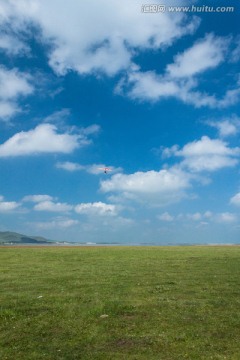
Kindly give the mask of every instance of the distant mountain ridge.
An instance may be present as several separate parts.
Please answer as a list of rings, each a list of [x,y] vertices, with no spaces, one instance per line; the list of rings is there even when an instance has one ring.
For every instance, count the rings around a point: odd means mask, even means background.
[[[0,244],[37,244],[51,244],[55,242],[46,239],[42,237],[34,236],[29,236],[13,232],[5,231],[7,232],[0,232]]]

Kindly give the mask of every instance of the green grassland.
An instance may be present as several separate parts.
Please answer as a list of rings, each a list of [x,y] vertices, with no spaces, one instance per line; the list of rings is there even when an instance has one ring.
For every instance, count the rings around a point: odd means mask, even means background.
[[[52,359],[61,360],[97,359],[106,360],[140,360],[223,359],[240,360],[240,246],[199,247],[182,247],[63,247],[0,248],[0,360],[19,360]]]

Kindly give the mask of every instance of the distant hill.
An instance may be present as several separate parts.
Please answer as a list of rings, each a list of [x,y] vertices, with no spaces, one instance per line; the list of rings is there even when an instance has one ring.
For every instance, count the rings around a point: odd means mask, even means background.
[[[0,232],[0,244],[25,244],[36,244],[34,245],[40,244],[38,245],[45,244],[54,244],[54,242],[46,239],[42,237],[33,236],[29,236],[13,232],[6,231],[8,232]]]

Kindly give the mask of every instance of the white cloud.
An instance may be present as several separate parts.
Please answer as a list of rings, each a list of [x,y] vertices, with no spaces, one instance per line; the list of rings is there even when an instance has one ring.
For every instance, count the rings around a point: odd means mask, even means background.
[[[142,192],[155,193],[159,191],[177,190],[180,188],[184,188],[188,185],[188,181],[187,181],[184,173],[177,170],[170,169],[170,170],[151,171],[145,172],[137,172],[133,174],[128,175],[122,174],[117,174],[113,176],[110,180],[102,181],[101,186],[102,190],[106,192],[120,190],[140,193]]]
[[[14,99],[22,95],[25,96],[30,94],[33,92],[33,88],[31,84],[30,83],[31,78],[28,74],[20,72],[16,69],[9,70],[2,66],[0,66],[0,98],[3,100],[9,100]]]
[[[200,22],[200,18],[187,16],[183,13],[170,13],[146,14],[141,12],[142,4],[141,0],[132,0],[130,5],[127,0],[121,2],[105,0],[82,2],[69,0],[67,8],[64,0],[54,0],[50,2],[46,0],[19,0],[17,4],[11,0],[7,0],[0,8],[0,16],[2,20],[2,26],[11,24],[14,32],[18,33],[23,31],[25,35],[29,33],[32,25],[40,29],[36,36],[37,40],[50,46],[46,47],[49,63],[56,73],[63,75],[72,70],[80,74],[94,74],[103,73],[109,76],[113,76],[123,70],[128,72],[127,78],[122,80],[117,87],[116,92],[125,93],[131,98],[150,101],[157,101],[163,98],[172,97],[179,99],[184,102],[199,107],[205,106],[221,108],[235,104],[240,99],[240,91],[239,86],[227,89],[225,94],[221,98],[197,91],[198,81],[192,81],[192,78],[207,70],[217,67],[223,60],[229,43],[229,39],[208,34],[182,53],[176,56],[174,63],[168,65],[164,75],[159,75],[153,72],[140,72],[139,66],[133,62],[135,57],[142,51],[149,49],[164,49],[178,39],[187,34],[192,34],[197,28]],[[157,0],[156,4],[161,4],[161,0]],[[179,0],[178,5],[185,2]]]
[[[26,55],[30,50],[28,46],[22,41],[15,36],[13,35],[4,34],[0,34],[0,50],[5,52],[8,55],[15,55],[13,56],[20,55]]]
[[[200,225],[206,225],[210,223],[212,224],[215,223],[219,223],[230,224],[235,222],[238,220],[238,216],[236,214],[227,212],[218,213],[214,213],[208,210],[208,211],[203,212],[187,213],[185,214],[181,213],[177,216],[176,217],[177,220],[181,221],[181,223],[185,223],[191,221],[198,223]],[[164,214],[163,215],[163,221],[164,219],[165,214],[166,214],[166,222],[168,213],[166,213]]]
[[[64,74],[70,70],[74,70],[81,74],[91,73],[97,71],[101,71],[109,75],[115,74],[119,71],[130,67],[137,49],[155,49],[171,45],[173,41],[187,34],[193,33],[199,24],[199,19],[187,17],[182,13],[160,13],[155,16],[150,16],[141,12],[142,2],[138,0],[127,1],[105,0],[82,2],[83,1],[68,0],[68,7],[63,0],[37,0],[33,1],[23,0],[16,2],[9,0],[1,4],[0,13],[3,23],[11,20],[11,26],[16,30],[27,30],[27,25],[31,23],[40,26],[42,41],[49,42],[53,45],[49,51],[49,63],[57,74]],[[161,4],[160,0],[156,2]]]
[[[174,217],[169,214],[168,212],[164,212],[163,214],[157,216],[158,219],[162,221],[171,222],[174,220]]]
[[[164,76],[158,75],[153,71],[143,72],[136,71],[134,72],[129,72],[126,78],[122,78],[115,90],[119,94],[123,93],[127,91],[128,96],[133,99],[147,100],[152,101],[156,101],[161,98],[172,97],[177,97],[179,93],[180,89],[178,84],[174,81],[170,79],[165,78]]]
[[[234,205],[240,206],[240,192],[235,195],[230,199],[230,203]]]
[[[101,127],[99,125],[95,124],[89,126],[85,128],[83,128],[81,129],[83,134],[87,136],[88,135],[96,134],[100,131]]]
[[[231,158],[223,156],[212,155],[211,157],[203,156],[190,157],[182,162],[182,165],[187,167],[192,171],[200,172],[203,171],[215,171],[221,169],[225,167],[234,167],[238,162],[238,160]]]
[[[34,206],[34,210],[39,211],[57,212],[67,212],[73,209],[73,206],[66,203],[62,203],[58,202],[59,203],[55,203],[52,201],[41,201]]]
[[[103,203],[104,202],[96,202],[92,203],[83,203],[79,204],[75,207],[75,211],[79,214],[93,215],[108,216],[113,216],[117,215],[117,209],[116,205]]]
[[[32,155],[48,153],[69,153],[73,152],[77,148],[89,144],[90,142],[86,137],[80,134],[62,133],[59,134],[55,125],[49,124],[41,124],[34,129],[26,132],[22,131],[14,135],[4,143],[0,145],[0,157],[19,156]]]
[[[203,215],[203,217],[208,219],[212,218],[213,215],[211,211],[206,211]]]
[[[56,222],[56,226],[67,228],[65,227],[71,227],[76,225],[80,222],[77,220],[70,219],[66,219],[64,220],[60,220]]]
[[[45,123],[52,123],[59,126],[64,126],[64,124],[68,122],[69,118],[72,117],[71,110],[67,108],[63,108],[63,109],[56,111],[49,115],[44,118],[43,121]],[[86,136],[98,134],[100,132],[101,128],[98,124],[93,124],[89,126],[84,128],[79,128],[79,130],[83,136],[88,137]]]
[[[240,91],[239,82],[237,82],[237,86],[235,89],[233,85],[232,87],[234,88],[230,90],[227,90],[225,94],[222,98],[219,99],[215,98],[217,97],[213,98],[212,104],[210,106],[212,107],[225,108],[232,105],[237,104],[235,103],[239,102],[240,96]]]
[[[9,119],[13,116],[17,114],[17,113],[21,111],[17,104],[15,102],[7,101],[1,101],[0,99],[0,119],[4,121],[10,120]]]
[[[220,137],[226,137],[235,135],[239,132],[240,126],[240,120],[237,116],[233,116],[232,118],[225,119],[218,121],[208,121],[207,124],[217,129]]]
[[[61,123],[68,119],[71,114],[70,110],[66,108],[65,108],[58,111],[56,111],[50,115],[44,118],[44,122],[47,123]]]
[[[238,36],[236,40],[236,42],[234,50],[232,52],[230,60],[231,61],[235,63],[239,61],[240,59],[240,36]]]
[[[144,72],[134,71],[135,72],[130,72],[123,78],[119,82],[115,89],[115,93],[122,95],[127,94],[128,97],[135,100],[156,102],[168,98],[176,98],[187,104],[193,105],[197,108],[206,106],[212,108],[224,108],[236,104],[240,98],[240,88],[238,82],[233,89],[227,90],[223,96],[218,98],[215,94],[211,95],[207,93],[198,91],[197,88],[199,81],[190,77],[185,79],[172,78],[167,75],[160,75],[153,71]]]
[[[18,203],[14,201],[11,202],[3,201],[3,197],[1,195],[0,202],[0,213],[8,213],[13,211],[19,208],[21,204]]]
[[[56,163],[56,167],[60,169],[61,169],[72,172],[82,170],[86,169],[85,168],[85,166],[83,166],[77,163],[70,162],[66,161],[68,162],[60,162]]]
[[[187,218],[194,221],[200,221],[202,218],[202,214],[198,212],[197,212],[193,214],[187,214]]]
[[[203,136],[200,140],[189,143],[184,146],[183,149],[178,151],[176,155],[184,156],[188,156],[209,155],[222,155],[231,156],[238,155],[240,150],[239,148],[236,148],[232,149],[227,147],[227,143],[222,141],[223,140],[215,139],[211,139],[207,136]]]
[[[210,223],[212,224],[217,223],[221,223],[230,224],[237,221],[238,220],[238,216],[236,214],[227,212],[215,213],[212,212],[208,210],[208,211],[203,212],[187,213],[181,213],[174,218],[179,221],[183,224],[190,224],[189,221],[194,222],[195,222],[199,225],[206,225]],[[162,213],[162,219],[163,221],[166,216],[166,221],[168,221],[168,213],[164,213],[163,215]],[[171,216],[170,214],[170,218],[171,220]],[[159,215],[158,218],[160,219]]]
[[[16,202],[0,202],[0,212],[7,212],[17,209],[20,205]]]
[[[121,79],[115,89],[116,94],[127,94],[130,98],[145,101],[155,102],[167,98],[176,98],[188,104],[192,104],[196,107],[200,107],[207,106],[211,108],[223,108],[234,104],[240,100],[240,88],[238,83],[229,89],[220,98],[213,94],[205,93],[198,91],[199,79],[199,75],[208,70],[217,67],[224,59],[229,43],[229,39],[219,37],[209,34],[204,38],[199,40],[190,48],[175,57],[175,61],[167,66],[164,74],[158,74],[154,71],[141,72],[139,68],[129,70],[127,74]]]
[[[17,112],[21,111],[17,103],[17,101],[21,96],[25,96],[29,95],[33,93],[34,89],[31,83],[32,79],[28,74],[20,72],[16,69],[9,70],[2,66],[0,66],[0,119],[5,120],[5,121],[14,116]]]
[[[226,120],[227,121],[218,122],[220,123],[215,124],[215,127],[219,130],[220,136],[225,137],[225,136],[234,135],[238,132],[238,130],[235,125]]]
[[[110,169],[110,173],[112,174],[123,171],[122,170],[120,167],[116,168],[112,166],[107,166],[103,164],[102,164],[82,165],[77,163],[69,162],[58,162],[56,165],[57,168],[72,172],[77,171],[83,171],[83,170],[91,174],[96,175],[102,174],[104,170],[106,167]]]
[[[54,199],[50,196],[48,195],[44,195],[40,194],[38,195],[28,195],[23,198],[22,201],[27,202],[32,202],[37,203],[45,201],[51,201]]]
[[[181,213],[177,216],[177,219],[181,221],[189,220],[191,221],[200,222],[200,224],[207,224],[209,223],[205,221],[208,220],[208,221],[216,219],[215,218],[215,216],[211,211],[207,210],[209,211],[201,212],[189,213],[185,214]]]
[[[190,77],[205,71],[209,69],[217,67],[224,59],[224,56],[226,52],[229,41],[225,38],[216,37],[212,34],[208,34],[205,38],[198,41],[190,48],[186,50],[181,54],[177,55],[174,60],[174,63],[167,66],[167,71],[172,78]]]
[[[231,106],[235,104],[239,101],[240,97],[240,88],[239,83],[234,81],[234,85],[231,85],[231,89],[226,90],[226,92],[220,97],[218,97],[214,94],[209,94],[205,92],[201,92],[196,89],[198,85],[198,81],[196,78],[195,81],[181,81],[180,86],[180,92],[178,98],[185,103],[193,105],[197,108],[206,106],[212,108],[217,108],[222,109]],[[226,85],[223,86],[226,88]]]
[[[116,174],[111,177],[111,179],[101,182],[101,191],[106,192],[115,192],[120,193],[122,197],[127,199],[146,202],[152,205],[154,204],[161,206],[170,203],[179,201],[183,197],[185,196],[185,189],[190,187],[190,175],[181,170],[176,168],[172,168],[167,170],[140,172],[137,172],[129,175],[123,174]]]
[[[62,217],[51,220],[53,221],[41,222],[37,222],[33,224],[38,228],[43,230],[50,229],[69,228],[75,226],[79,224],[79,222],[80,221],[71,219],[65,218],[60,218]]]
[[[222,213],[221,213],[216,216],[216,221],[222,223],[233,223],[237,221],[238,220],[237,215],[232,213],[226,212]]]
[[[200,140],[194,141],[185,145],[181,150],[176,145],[171,148],[167,148],[163,150],[163,155],[168,156],[173,155],[185,158],[181,163],[181,167],[186,167],[192,171],[196,172],[207,171],[215,171],[225,167],[230,167],[235,166],[238,162],[238,158],[240,154],[240,148],[232,148],[228,147],[227,143],[221,140],[217,139],[211,139],[207,136],[203,136]]]

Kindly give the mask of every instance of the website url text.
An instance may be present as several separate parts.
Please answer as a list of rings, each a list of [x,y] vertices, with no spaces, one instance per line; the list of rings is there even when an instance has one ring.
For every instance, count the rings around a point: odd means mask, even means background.
[[[140,10],[144,13],[157,13],[172,12],[176,12],[197,13],[203,12],[214,13],[230,13],[235,11],[235,10],[234,6],[204,6],[206,5],[198,6],[193,5],[191,6],[170,6],[154,4],[143,4]]]

